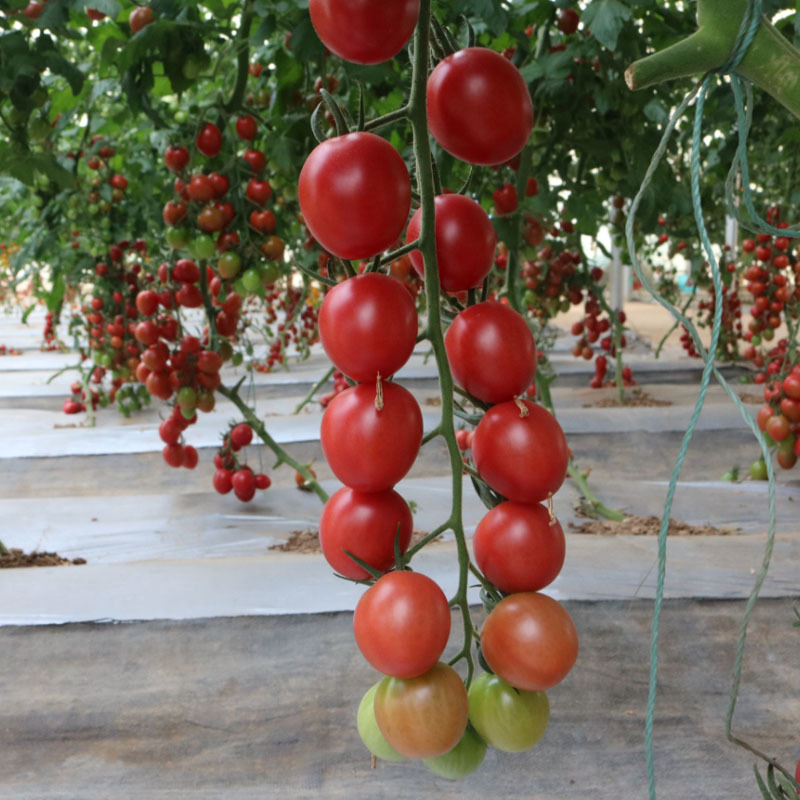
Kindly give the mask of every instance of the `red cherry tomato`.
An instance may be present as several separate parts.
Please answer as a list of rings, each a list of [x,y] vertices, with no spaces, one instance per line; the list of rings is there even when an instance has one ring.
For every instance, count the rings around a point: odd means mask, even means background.
[[[356,643],[367,661],[378,670],[393,677],[412,678],[423,674],[436,665],[447,643],[450,631],[451,618],[448,600],[439,586],[430,578],[420,573],[402,570],[387,573],[363,594],[356,607],[353,620]]]
[[[394,489],[377,492],[361,492],[345,486],[330,497],[324,508],[320,519],[319,532],[320,545],[327,561],[336,572],[346,577],[358,580],[370,577],[369,573],[348,556],[348,551],[380,572],[386,572],[394,566],[394,543],[397,534],[400,552],[405,552],[411,539],[413,524],[412,514],[405,500]]]
[[[479,285],[491,269],[497,240],[497,235],[489,217],[477,202],[465,196],[454,194],[448,194],[435,197],[435,228],[437,267],[442,288],[448,292],[462,291]],[[421,224],[421,208],[411,217],[405,241],[410,242],[418,238]],[[415,250],[410,253],[411,262],[418,275],[424,279],[424,266],[421,251]]]
[[[388,378],[404,365],[414,349],[417,333],[417,315],[415,303],[403,285],[389,277],[378,273],[369,273],[346,280],[330,290],[322,303],[319,316],[320,338],[326,353],[338,369],[356,381],[375,382],[378,373],[384,378]]]
[[[347,259],[363,259],[376,255],[392,245],[405,228],[410,207],[411,191],[408,171],[402,157],[387,141],[371,133],[359,132],[330,139],[318,145],[309,156],[301,171],[298,188],[299,201],[305,222],[314,238],[329,252]]]
[[[419,0],[361,0],[355,4],[347,0],[309,0],[309,11],[312,23],[320,39],[329,50],[344,59],[358,64],[375,64],[388,60],[401,50],[413,33],[419,10]]]
[[[519,400],[528,409],[528,416],[523,417],[515,401],[502,402],[488,410],[476,428],[472,449],[476,467],[483,478],[493,489],[508,499],[526,503],[540,502],[556,492],[563,482],[568,464],[568,450],[566,440],[559,424],[546,409],[528,400]]]
[[[470,394],[488,403],[495,404],[523,394],[534,379],[537,360],[535,341],[525,319],[509,306],[495,301],[488,301],[471,306],[458,314],[447,331],[445,338],[446,350],[455,381]]]
[[[202,154],[210,157],[214,157],[219,153],[222,143],[222,136],[217,126],[212,123],[207,123],[200,132],[196,140],[196,147]]]
[[[506,596],[487,617],[481,632],[481,651],[491,669],[514,688],[527,691],[545,691],[560,683],[566,676],[576,661],[578,652],[578,637],[570,615],[562,605],[545,594],[526,592]]]
[[[375,408],[376,388],[374,384],[359,384],[336,395],[326,409],[321,426],[321,443],[324,454],[333,472],[345,485],[364,491],[381,491],[390,488],[403,478],[413,464],[421,443],[423,427],[421,411],[413,395],[395,382],[384,382],[382,387],[383,395],[383,408],[379,411]]]
[[[477,526],[473,542],[476,563],[485,576],[504,593],[538,591],[551,583],[559,573],[563,565],[565,556],[565,540],[562,528],[556,519],[552,524],[547,508],[540,504],[526,504],[507,501],[490,510]]]
[[[248,115],[237,118],[236,124],[236,129],[238,136],[244,140],[251,140],[255,138],[257,131],[257,122],[254,117]]]
[[[519,153],[526,143],[533,126],[533,109],[528,88],[519,70],[499,53],[485,48],[473,47],[458,51],[439,62],[431,74],[427,86],[427,103],[429,127],[432,135],[445,150],[461,160],[474,164],[491,165],[504,163]]]

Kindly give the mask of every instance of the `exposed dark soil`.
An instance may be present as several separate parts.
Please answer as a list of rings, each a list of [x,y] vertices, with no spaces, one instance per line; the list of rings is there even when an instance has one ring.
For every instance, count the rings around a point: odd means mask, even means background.
[[[659,534],[661,526],[661,518],[656,516],[632,516],[620,522],[609,520],[589,520],[579,524],[569,523],[570,530],[575,533],[599,535],[634,535],[655,536]],[[719,535],[723,536],[732,534],[737,530],[733,527],[718,528],[711,525],[694,525],[670,519],[668,535],[674,536]]]
[[[646,393],[644,390],[636,388],[631,391],[626,392],[625,399],[621,402],[618,397],[609,397],[600,399],[596,402],[584,404],[584,408],[595,407],[605,408],[616,407],[654,407],[669,406],[673,404],[671,401],[659,400]]]
[[[321,548],[319,542],[318,532],[315,530],[299,530],[291,532],[286,541],[270,546],[269,550],[277,550],[286,552],[305,553],[321,553]],[[428,534],[425,531],[413,530],[410,546],[414,544]]]
[[[68,559],[62,557],[55,553],[42,552],[34,551],[30,553],[26,553],[19,549],[11,548],[4,554],[0,554],[0,568],[45,567],[67,565],[81,565],[86,563],[86,560],[82,558]]]

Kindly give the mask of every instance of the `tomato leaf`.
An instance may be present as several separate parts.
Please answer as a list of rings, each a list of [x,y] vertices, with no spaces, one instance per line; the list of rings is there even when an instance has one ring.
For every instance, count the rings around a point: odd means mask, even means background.
[[[631,9],[620,0],[593,0],[584,11],[582,15],[583,24],[591,29],[592,34],[603,46],[612,51],[616,49],[618,37],[624,24],[631,16]]]

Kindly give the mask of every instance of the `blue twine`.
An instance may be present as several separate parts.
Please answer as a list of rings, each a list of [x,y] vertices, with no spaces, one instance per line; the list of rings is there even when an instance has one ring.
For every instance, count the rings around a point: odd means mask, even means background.
[[[722,298],[722,281],[720,271],[703,218],[699,187],[700,171],[700,154],[703,108],[714,74],[709,74],[684,99],[670,118],[638,192],[632,203],[626,226],[626,237],[632,264],[638,278],[655,300],[672,314],[688,331],[704,363],[700,391],[675,464],[668,488],[658,541],[658,574],[651,635],[649,688],[645,727],[645,740],[650,800],[656,800],[655,775],[652,738],[657,688],[659,623],[663,601],[666,565],[666,546],[670,514],[679,477],[713,374],[737,407],[746,425],[758,440],[767,467],[769,518],[767,541],[761,567],[747,602],[737,641],[733,683],[726,719],[726,735],[730,741],[741,743],[732,733],[732,722],[740,685],[744,647],[749,619],[768,571],[773,551],[776,525],[775,504],[775,476],[766,442],[744,405],[714,364],[721,326],[722,302],[716,302],[710,348],[706,350],[693,323],[662,296],[644,273],[637,257],[633,232],[636,213],[643,195],[663,157],[675,126],[693,100],[697,97],[692,144],[691,173],[692,202],[699,234],[710,265],[716,298]],[[727,184],[729,188],[739,167],[743,178],[745,204],[751,216],[765,231],[779,235],[800,236],[800,232],[774,228],[762,220],[755,211],[750,190],[746,147],[752,113],[752,90],[746,85],[748,103],[743,103],[742,82],[738,75],[731,74],[730,78],[739,123],[738,146]],[[730,58],[717,73],[732,73],[740,63],[755,35],[760,21],[762,0],[750,0]]]

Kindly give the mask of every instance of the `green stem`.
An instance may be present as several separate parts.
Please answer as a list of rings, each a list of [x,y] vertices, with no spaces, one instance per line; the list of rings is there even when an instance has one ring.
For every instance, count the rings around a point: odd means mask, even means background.
[[[473,627],[468,604],[469,555],[462,519],[462,457],[456,441],[453,408],[453,381],[444,345],[440,301],[440,287],[436,256],[434,221],[434,181],[427,124],[426,96],[431,8],[431,0],[421,0],[418,22],[414,37],[412,82],[408,110],[413,132],[417,179],[422,211],[419,245],[425,263],[425,286],[428,316],[428,334],[435,356],[439,376],[442,407],[440,430],[447,444],[452,474],[452,502],[450,518],[445,525],[453,530],[456,540],[459,565],[459,581],[454,601],[461,611],[464,633],[464,655],[467,665],[467,686],[471,680],[474,668],[471,650]]]
[[[232,402],[242,414],[248,423],[262,440],[278,457],[278,465],[284,463],[295,469],[304,478],[306,483],[317,495],[323,503],[328,500],[328,496],[311,473],[308,466],[298,462],[288,453],[271,437],[262,421],[240,396],[236,390],[222,384],[215,390]]]
[[[596,512],[607,519],[617,521],[623,521],[627,516],[619,510],[609,508],[602,503],[589,486],[586,475],[577,468],[572,460],[570,460],[567,471],[569,475],[576,484],[584,498],[591,504]]]
[[[293,414],[298,414],[312,399],[316,393],[331,377],[335,370],[335,366],[331,366],[321,379],[316,382],[302,401],[294,410]]]
[[[407,118],[409,114],[409,106],[404,106],[396,110],[388,113],[365,123],[364,130],[367,131],[371,131],[388,124]]]
[[[624,77],[631,90],[643,89],[664,81],[695,75],[701,75],[724,66],[734,49],[740,27],[748,6],[748,0],[698,0],[697,7],[698,31],[668,48],[630,64]],[[763,16],[754,39],[736,71],[769,93],[796,116],[800,117],[800,52]]]
[[[236,81],[230,98],[224,108],[227,115],[241,107],[246,87],[249,71],[249,38],[251,23],[254,16],[253,7],[253,0],[245,0],[241,14],[241,23],[236,34],[237,66]]]
[[[504,283],[503,292],[507,297],[512,308],[521,313],[519,274],[519,254],[521,234],[521,220],[522,216],[519,206],[510,217],[514,223],[510,241],[506,242],[508,249],[508,258]],[[518,199],[524,197],[527,186],[528,172],[530,160],[530,145],[526,145],[520,156],[520,165],[517,171],[516,182],[516,190]]]

